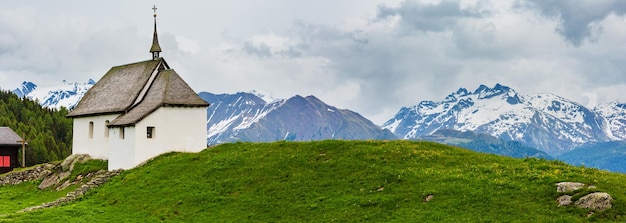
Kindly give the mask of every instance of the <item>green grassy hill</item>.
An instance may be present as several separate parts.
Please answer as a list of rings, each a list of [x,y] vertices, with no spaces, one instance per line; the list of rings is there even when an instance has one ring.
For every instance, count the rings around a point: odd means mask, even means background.
[[[64,206],[26,213],[15,214],[9,211],[0,210],[0,221],[31,222],[303,222],[352,222],[356,221],[395,222],[553,222],[626,221],[626,175],[572,166],[560,162],[535,159],[518,159],[480,153],[434,143],[401,141],[319,141],[313,142],[239,143],[221,145],[196,154],[172,153],[161,156],[138,168],[126,171],[109,182],[86,195],[82,200]],[[596,185],[597,190],[610,193],[614,197],[613,208],[587,217],[589,211],[572,207],[557,207],[555,182],[575,181]],[[23,190],[22,186],[2,186],[0,191],[10,194],[12,188]],[[2,198],[0,207],[10,202]]]

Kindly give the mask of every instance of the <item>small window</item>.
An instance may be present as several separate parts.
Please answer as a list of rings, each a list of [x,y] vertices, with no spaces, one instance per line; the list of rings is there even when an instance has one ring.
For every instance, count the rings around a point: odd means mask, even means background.
[[[108,126],[110,122],[108,121],[110,120],[106,120],[105,122],[104,131],[104,136],[105,138],[109,138],[109,128]]]
[[[120,127],[120,132],[119,137],[120,139],[124,139],[124,127]]]
[[[11,167],[10,158],[12,157],[8,156],[0,156],[0,167]]]
[[[155,127],[147,127],[147,138],[154,138],[155,136]]]
[[[89,139],[92,139],[93,137],[93,132],[94,124],[93,122],[89,122]]]

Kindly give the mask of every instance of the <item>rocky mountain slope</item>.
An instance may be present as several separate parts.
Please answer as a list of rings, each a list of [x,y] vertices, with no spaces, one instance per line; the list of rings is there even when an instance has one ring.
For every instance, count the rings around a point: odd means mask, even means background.
[[[314,96],[295,96],[291,98],[267,102],[256,95],[251,93],[221,94],[214,94],[206,92],[200,92],[200,97],[209,102],[207,124],[209,144],[217,144],[225,142],[242,141],[267,142],[281,140],[300,141],[330,139],[392,139],[396,138],[390,131],[382,129],[357,113],[344,109],[340,109],[326,104]]]

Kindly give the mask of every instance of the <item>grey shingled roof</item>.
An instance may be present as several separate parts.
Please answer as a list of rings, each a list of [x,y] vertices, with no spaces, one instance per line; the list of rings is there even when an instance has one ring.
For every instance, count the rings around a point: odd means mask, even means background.
[[[143,87],[148,81],[152,72],[156,69],[158,65],[162,62],[166,64],[162,58],[157,60],[151,60],[124,65],[113,67],[89,90],[86,93],[76,106],[67,116],[72,117],[94,115],[112,113],[119,113],[123,112],[131,106],[140,93]]]
[[[16,134],[13,130],[8,127],[0,127],[0,146],[21,146],[21,142],[17,142],[22,140],[22,138]]]
[[[142,101],[126,113],[118,117],[111,122],[108,126],[126,126],[135,124],[160,107],[165,106],[198,107],[206,107],[210,105],[199,97],[179,75],[172,69],[160,71],[150,87]]]
[[[170,69],[163,58],[156,60],[152,60],[114,67],[97,82],[85,95],[74,109],[67,116],[72,117],[107,114],[113,114],[117,113],[122,114],[110,122],[109,126],[130,126],[135,124],[160,107],[167,106],[196,107],[206,107],[210,105],[199,97],[179,75],[174,70]],[[134,103],[141,93],[145,85],[149,88],[137,104]],[[150,83],[150,77],[154,70],[159,70],[154,79]]]

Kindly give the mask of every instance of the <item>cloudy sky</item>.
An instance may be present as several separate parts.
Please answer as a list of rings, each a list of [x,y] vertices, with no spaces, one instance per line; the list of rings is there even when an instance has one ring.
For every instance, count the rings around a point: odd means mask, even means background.
[[[14,89],[24,80],[32,81],[41,86],[60,84],[62,80],[85,82],[90,78],[98,80],[110,67],[149,59],[153,25],[152,6],[156,3],[159,38],[164,58],[195,90],[222,93],[256,90],[268,91],[276,98],[288,98],[295,95],[314,95],[331,105],[356,111],[380,125],[391,117],[402,107],[416,104],[423,100],[439,101],[462,86],[474,91],[481,83],[491,87],[498,83],[512,87],[520,94],[553,93],[587,106],[614,101],[626,102],[626,0],[462,0],[458,1],[438,0],[328,0],[306,1],[295,0],[223,1],[88,1],[74,0],[44,1],[24,0],[16,1],[0,0],[0,89]]]

